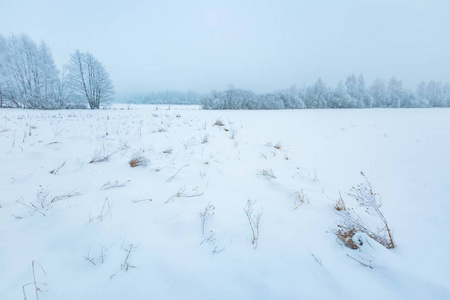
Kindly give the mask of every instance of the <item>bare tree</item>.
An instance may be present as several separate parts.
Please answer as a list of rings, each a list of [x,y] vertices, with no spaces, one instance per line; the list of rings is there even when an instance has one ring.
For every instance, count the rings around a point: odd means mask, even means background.
[[[114,94],[112,82],[111,81],[109,75],[103,65],[91,54],[89,52],[83,53],[78,50],[70,57],[68,79],[71,87],[75,95],[79,98],[87,101],[91,109],[98,109],[101,103],[103,103],[111,98]]]

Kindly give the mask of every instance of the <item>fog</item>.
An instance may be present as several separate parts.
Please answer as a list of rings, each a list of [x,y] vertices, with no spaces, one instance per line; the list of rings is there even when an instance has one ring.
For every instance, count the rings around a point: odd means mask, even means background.
[[[56,62],[60,67],[67,62],[71,53],[76,49],[90,52],[103,62],[110,74],[118,95],[170,89],[205,92],[214,89],[225,89],[229,84],[259,92],[266,92],[295,84],[301,86],[312,83],[319,77],[331,85],[350,74],[363,74],[369,82],[378,77],[387,78],[394,76],[402,80],[405,86],[413,87],[422,80],[450,81],[450,0],[406,1],[379,0],[317,1],[215,1],[125,1],[107,0],[100,1],[84,0],[70,1],[0,0],[0,33],[4,35],[26,33],[37,41],[45,40],[51,49]]]

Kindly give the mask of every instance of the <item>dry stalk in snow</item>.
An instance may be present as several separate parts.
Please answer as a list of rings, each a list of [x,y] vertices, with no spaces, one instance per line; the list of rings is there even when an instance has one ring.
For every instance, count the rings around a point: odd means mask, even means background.
[[[126,186],[128,182],[132,181],[131,180],[127,180],[127,181],[121,183],[117,180],[113,181],[109,181],[104,184],[100,189],[101,190],[105,190],[113,188],[117,188]]]
[[[180,168],[179,169],[175,174],[168,178],[166,182],[168,183],[172,181],[176,176],[181,171],[185,168],[189,166],[189,164],[186,164]]]
[[[262,211],[254,211],[254,203],[256,202],[249,199],[246,204],[244,208],[244,211],[248,220],[252,233],[252,245],[253,243],[255,250],[257,246],[258,245],[259,233],[259,225],[262,214]]]
[[[208,204],[204,210],[200,213],[199,214],[201,220],[202,228],[202,233],[204,236],[205,230],[205,224],[208,219],[214,215],[215,206],[209,203]]]
[[[90,223],[95,220],[103,221],[105,218],[109,216],[110,219],[112,219],[112,213],[110,204],[108,198],[106,198],[103,203],[102,208],[98,216],[96,217],[89,216],[89,223]]]
[[[203,192],[200,193],[198,192],[193,193],[189,194],[185,193],[185,187],[181,187],[178,192],[170,197],[169,199],[165,201],[165,205],[166,204],[175,198],[179,198],[186,197],[184,198],[198,197],[203,195]]]
[[[32,268],[33,282],[28,283],[22,286],[23,296],[24,294],[24,300],[28,300],[25,289],[26,286],[32,285],[34,286],[35,296],[36,296],[36,300],[39,300],[39,293],[45,292],[46,291],[42,291],[40,287],[42,285],[48,285],[45,283],[38,282],[36,278],[35,265],[36,264],[39,266],[45,276],[46,274],[46,273],[42,266],[39,264],[41,263],[35,262],[33,259],[32,264]]]
[[[136,268],[135,266],[131,265],[130,265],[129,261],[131,253],[134,248],[136,248],[137,247],[133,245],[135,244],[130,244],[128,249],[125,249],[125,252],[127,252],[127,254],[125,258],[123,264],[122,262],[121,268],[126,270],[127,272],[129,269],[130,268]]]
[[[58,173],[63,166],[64,168],[64,164],[65,165],[67,161],[64,161],[60,166],[50,171],[49,172],[49,173],[54,175],[58,175]]]
[[[75,191],[76,190],[73,190],[65,194],[56,196],[52,198],[51,202],[49,203],[52,203],[68,199],[81,195],[80,193]]]
[[[301,190],[296,191],[288,198],[293,197],[294,197],[294,203],[295,207],[294,210],[298,208],[300,205],[305,204],[309,204],[309,198],[303,191],[303,189],[299,189]]]
[[[261,169],[263,170],[258,170],[259,172],[258,174],[268,180],[275,179],[276,179],[276,175],[275,177],[274,173],[272,169]]]

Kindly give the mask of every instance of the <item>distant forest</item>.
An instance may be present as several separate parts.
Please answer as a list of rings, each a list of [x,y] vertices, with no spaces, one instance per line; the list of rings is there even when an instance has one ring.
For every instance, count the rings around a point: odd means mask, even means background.
[[[342,108],[417,108],[440,107],[450,107],[450,85],[435,81],[423,82],[418,85],[415,91],[404,88],[402,82],[394,77],[387,81],[377,78],[371,85],[367,86],[362,75],[357,76],[352,75],[347,77],[345,81],[340,81],[335,88],[329,87],[319,78],[314,84],[301,88],[293,87],[265,94],[258,94],[248,90],[235,88],[231,86],[226,91],[213,91],[206,95],[193,92],[181,92],[171,91],[157,92],[128,98],[125,102],[130,103],[165,104],[200,104],[205,109],[248,109],[252,110],[259,109],[312,109],[331,108],[335,109]]]
[[[249,90],[238,89],[231,87],[227,90],[219,92],[213,91],[200,101],[204,109],[314,109],[331,108],[335,109],[344,108],[417,108],[440,107],[450,107],[450,85],[435,81],[423,82],[418,85],[415,91],[404,88],[402,82],[394,77],[387,81],[377,78],[371,85],[367,87],[363,76],[350,75],[345,81],[340,81],[335,88],[328,87],[320,78],[313,84],[303,88],[293,87],[266,94],[257,94]]]

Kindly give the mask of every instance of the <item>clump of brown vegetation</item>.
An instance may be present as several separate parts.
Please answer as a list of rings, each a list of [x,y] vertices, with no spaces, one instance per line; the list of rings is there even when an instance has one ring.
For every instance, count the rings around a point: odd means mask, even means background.
[[[134,168],[135,167],[142,166],[144,167],[148,165],[149,161],[148,159],[140,154],[136,154],[135,153],[129,162],[130,167]]]
[[[351,228],[348,228],[342,225],[337,225],[338,229],[336,232],[336,234],[339,240],[347,247],[355,250],[359,248],[359,246],[354,243],[353,238],[353,237],[356,233],[355,229],[350,227]]]

